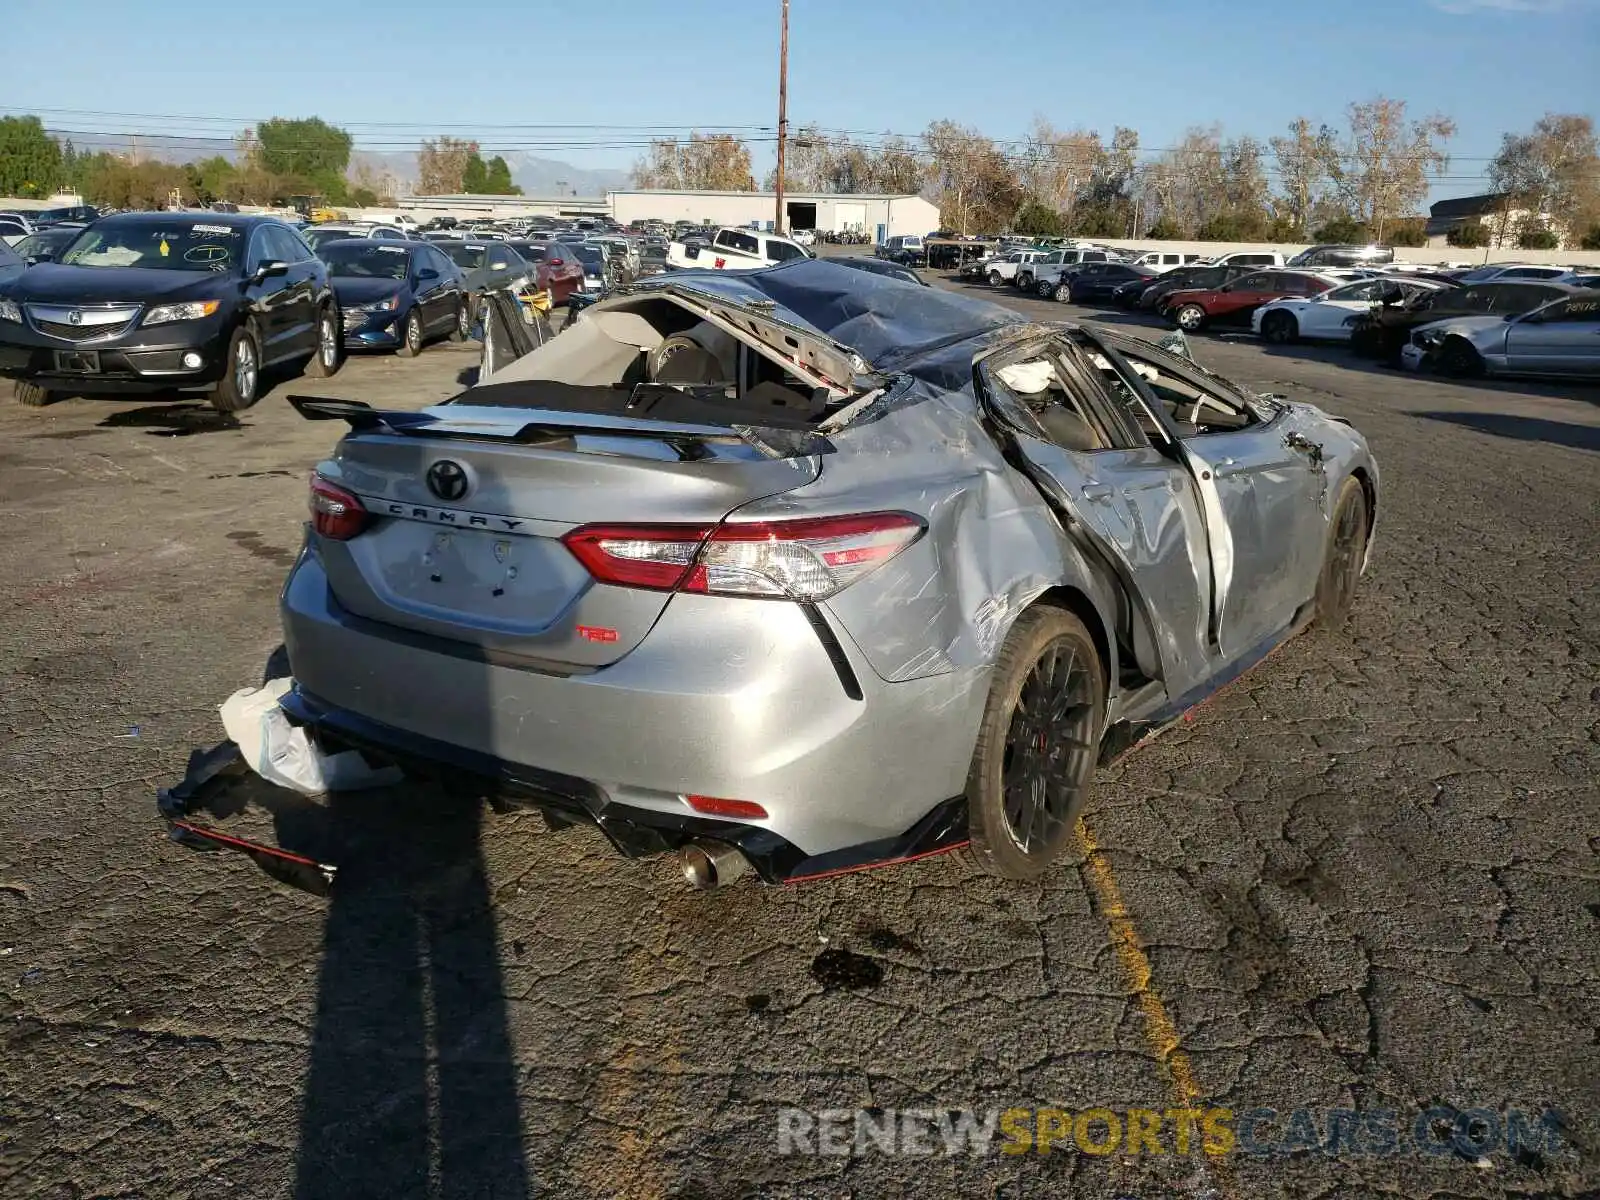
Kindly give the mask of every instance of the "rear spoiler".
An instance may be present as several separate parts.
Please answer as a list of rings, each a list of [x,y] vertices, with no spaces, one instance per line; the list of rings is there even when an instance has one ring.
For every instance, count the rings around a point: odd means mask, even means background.
[[[831,453],[834,445],[819,433],[748,425],[712,426],[670,422],[648,422],[602,414],[549,414],[506,433],[474,432],[450,425],[436,415],[425,412],[377,409],[361,401],[292,395],[286,400],[303,418],[314,421],[345,420],[353,431],[410,436],[426,435],[443,439],[462,438],[532,444],[562,441],[579,436],[644,439],[667,443],[686,461],[715,457],[713,447],[751,447],[767,458],[789,458]]]

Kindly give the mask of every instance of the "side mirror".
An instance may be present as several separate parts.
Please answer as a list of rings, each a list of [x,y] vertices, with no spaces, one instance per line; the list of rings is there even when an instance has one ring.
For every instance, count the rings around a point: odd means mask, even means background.
[[[431,267],[423,267],[417,273],[416,278],[420,281],[427,281],[434,280],[439,278],[439,272],[435,269]]]
[[[286,276],[290,267],[286,262],[271,260],[260,264],[252,277],[252,281],[258,283],[270,278]]]

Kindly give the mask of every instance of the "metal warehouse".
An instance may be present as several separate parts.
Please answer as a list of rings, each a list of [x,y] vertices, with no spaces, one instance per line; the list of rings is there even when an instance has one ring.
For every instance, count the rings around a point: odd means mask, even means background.
[[[939,228],[939,209],[920,195],[785,193],[785,210],[789,229],[842,233],[865,233],[879,243],[887,236],[910,234],[924,235]],[[687,220],[706,225],[760,226],[769,229],[774,221],[775,195],[771,192],[660,190],[637,190],[608,192],[613,217],[623,224],[651,220],[669,221]]]

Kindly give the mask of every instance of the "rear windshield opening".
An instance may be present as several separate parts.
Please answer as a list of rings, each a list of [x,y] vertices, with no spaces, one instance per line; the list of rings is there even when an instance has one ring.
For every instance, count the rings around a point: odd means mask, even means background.
[[[656,294],[592,310],[558,336],[494,373],[492,380],[457,397],[452,403],[607,413],[691,424],[746,425],[807,430],[856,398],[801,367],[785,365],[779,352],[765,342],[757,322],[740,320],[752,330],[730,331],[731,322],[719,323],[672,298]],[[770,341],[792,348],[793,358],[805,357],[801,341],[782,329],[772,328]]]

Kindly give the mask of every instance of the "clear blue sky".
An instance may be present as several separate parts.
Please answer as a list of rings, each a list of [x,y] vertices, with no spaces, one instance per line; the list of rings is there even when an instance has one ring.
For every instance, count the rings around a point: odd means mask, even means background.
[[[42,113],[51,127],[147,133],[219,133],[268,115],[318,115],[352,130],[360,147],[402,151],[427,132],[445,131],[590,167],[629,167],[649,130],[770,126],[775,122],[779,0],[601,0],[595,3],[408,0],[318,8],[185,0],[76,0],[68,31],[57,0],[5,0],[9,49],[0,82],[0,111],[93,110],[109,115]],[[791,0],[790,119],[835,129],[916,134],[932,119],[949,117],[1003,140],[1022,136],[1036,113],[1063,127],[1137,127],[1145,148],[1168,146],[1189,125],[1220,122],[1225,132],[1272,136],[1296,115],[1339,125],[1346,103],[1381,93],[1405,99],[1415,114],[1444,111],[1460,125],[1449,179],[1435,186],[1435,196],[1469,193],[1504,131],[1525,129],[1545,111],[1600,111],[1600,0],[1120,0],[1112,4],[1033,0]],[[771,144],[755,145],[758,173],[771,163]],[[612,126],[549,132],[503,126]],[[386,20],[397,30],[391,39],[367,34]],[[156,121],[113,114],[166,114],[181,120]],[[27,31],[56,30],[49,42]]]

